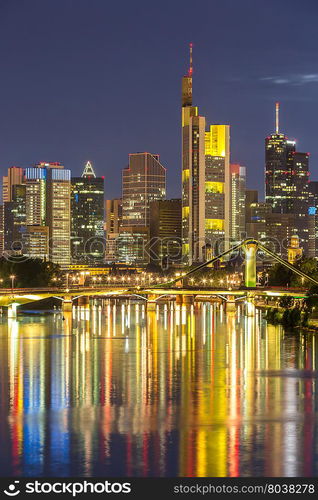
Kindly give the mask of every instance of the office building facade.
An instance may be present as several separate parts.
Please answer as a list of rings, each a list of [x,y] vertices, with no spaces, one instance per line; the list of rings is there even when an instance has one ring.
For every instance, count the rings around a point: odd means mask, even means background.
[[[23,254],[23,240],[26,224],[26,186],[22,184],[12,184],[10,195],[11,201],[4,202],[4,215],[3,219],[4,223],[4,251],[6,255],[19,254]]]
[[[161,164],[159,155],[144,152],[142,153],[134,153],[129,155],[129,164],[122,172],[122,225],[127,227],[130,226],[140,226],[149,227],[149,205],[153,201],[166,199],[166,168]]]
[[[171,264],[181,264],[182,258],[182,242],[181,238],[182,222],[182,203],[181,199],[173,199],[152,202],[150,205],[150,243],[149,248],[150,262],[160,266],[166,270]]]
[[[296,142],[292,140],[288,140],[287,136],[279,131],[279,104],[276,102],[276,131],[265,139],[265,199],[272,207],[273,213],[284,214],[297,214],[295,230],[299,237],[300,241],[300,245],[307,254],[308,249],[309,229],[308,211],[309,203],[309,154],[296,151]]]
[[[48,227],[49,250],[48,255],[49,260],[66,269],[71,263],[70,240],[70,227],[71,221],[70,198],[71,175],[70,170],[66,169],[58,162],[42,162],[33,167],[25,168],[26,200],[26,226],[36,226],[40,229],[38,233],[41,242],[39,255],[43,255],[43,234],[46,234],[46,227]]]
[[[81,177],[72,177],[71,182],[71,211],[72,215],[71,226],[71,235],[72,257],[72,262],[103,263],[105,254],[104,223],[104,177],[97,177],[90,162],[87,162],[83,171]]]
[[[122,225],[122,200],[118,198],[119,199],[106,200],[105,206],[106,214],[105,230],[106,234],[106,244],[105,261],[108,263],[112,263],[116,261],[118,253],[117,248],[119,233],[120,229]]]
[[[230,167],[230,236],[231,244],[235,244],[241,241],[245,238],[245,199],[246,177],[246,167],[239,164],[231,164]]]
[[[184,264],[190,265],[194,262],[203,260],[203,250],[205,243],[205,122],[205,117],[198,115],[198,107],[192,105],[192,76],[193,72],[192,61],[192,43],[190,46],[190,64],[188,72],[182,79],[182,252]]]

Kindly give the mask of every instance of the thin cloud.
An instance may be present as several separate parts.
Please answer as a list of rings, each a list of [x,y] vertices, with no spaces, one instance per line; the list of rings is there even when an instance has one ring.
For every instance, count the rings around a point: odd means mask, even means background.
[[[287,76],[268,76],[260,78],[260,81],[266,81],[273,84],[278,85],[292,85],[296,86],[305,85],[312,83],[318,83],[318,73],[311,73],[309,74],[298,74]]]

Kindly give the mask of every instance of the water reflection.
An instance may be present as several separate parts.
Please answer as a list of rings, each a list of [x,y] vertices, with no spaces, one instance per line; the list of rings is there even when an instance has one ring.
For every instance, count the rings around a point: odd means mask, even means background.
[[[316,388],[317,342],[314,334],[288,333],[278,326],[267,325],[258,310],[255,317],[246,317],[241,310],[225,313],[220,305],[206,303],[184,306],[168,303],[162,304],[154,311],[146,311],[144,302],[98,301],[92,306],[75,308],[64,316],[25,316],[7,321],[4,317],[0,326],[0,453],[1,475],[67,476],[82,475],[131,476],[318,476],[316,411],[317,401]]]

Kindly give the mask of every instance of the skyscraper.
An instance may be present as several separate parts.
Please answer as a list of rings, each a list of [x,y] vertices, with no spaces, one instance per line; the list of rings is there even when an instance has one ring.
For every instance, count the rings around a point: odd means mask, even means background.
[[[205,243],[205,117],[198,115],[198,107],[192,105],[192,77],[193,73],[192,58],[192,44],[190,44],[190,63],[188,73],[182,79],[182,253],[184,264],[190,264],[195,261],[201,261],[203,258],[203,250]]]
[[[71,262],[70,235],[71,223],[70,197],[71,177],[71,171],[63,168],[62,166],[52,167],[48,165],[47,170],[46,210],[46,224],[49,228],[49,260],[63,267],[68,267]]]
[[[308,238],[308,202],[309,196],[308,192],[309,172],[309,154],[296,152],[296,142],[289,140],[286,135],[279,132],[279,103],[276,103],[276,128],[275,133],[268,136],[265,140],[265,194],[266,202],[272,206],[273,213],[290,214],[297,214],[296,225],[295,229],[300,239],[300,244],[307,252]]]
[[[160,162],[160,158],[158,154],[153,154],[146,152],[140,153],[133,153],[129,155],[129,164],[122,172],[122,205],[123,226],[142,226],[149,227],[149,206],[150,202],[158,200],[164,200],[166,196],[166,169]]]
[[[190,265],[194,262],[200,262],[210,254],[214,255],[223,249],[229,247],[230,231],[230,201],[231,197],[230,188],[230,129],[228,125],[215,124],[210,126],[206,132],[206,118],[198,115],[198,108],[192,105],[192,77],[193,73],[192,58],[192,44],[190,44],[190,66],[187,74],[182,79],[182,245],[183,262]]]
[[[204,202],[205,206],[205,242],[207,246],[211,248],[211,255],[206,255],[206,257],[210,257],[219,253],[229,246],[229,239],[231,235],[231,192],[230,188],[231,184],[230,167],[230,131],[228,125],[210,125],[209,130],[205,134],[205,198]]]
[[[106,236],[106,245],[105,260],[110,263],[116,261],[118,254],[118,242],[119,232],[122,225],[122,199],[112,199],[110,200],[106,200],[106,222],[105,226]]]
[[[173,263],[180,264],[182,255],[181,235],[182,217],[181,218],[182,210],[181,199],[173,199],[169,200],[154,201],[150,205],[150,261],[155,264],[159,265],[166,269]]]
[[[23,253],[23,236],[25,232],[26,222],[26,186],[22,184],[13,184],[10,193],[11,201],[4,202],[4,249],[7,254],[18,253]]]
[[[17,184],[20,185],[24,183],[24,169],[20,167],[13,166],[9,168],[8,167],[8,171],[7,176],[3,176],[2,196],[3,202],[7,202],[12,201],[12,186]]]
[[[129,166],[124,168],[122,174],[122,226],[119,230],[118,248],[119,258],[122,262],[145,264],[149,263],[149,255],[146,248],[149,237],[150,213],[150,202],[158,200],[164,200],[166,196],[166,168],[161,164],[159,155],[144,152],[129,154]]]
[[[231,164],[230,167],[230,237],[233,244],[242,241],[245,235],[245,197],[246,175],[246,167],[239,164]]]
[[[70,204],[70,189],[71,173],[58,162],[40,162],[35,167],[25,168],[26,197],[26,222],[27,226],[35,226],[42,229],[37,230],[27,229],[27,238],[29,241],[32,234],[33,241],[32,245],[33,251],[36,246],[34,242],[37,234],[39,238],[39,246],[42,255],[46,244],[43,241],[47,232],[44,228],[48,226],[49,244],[49,260],[60,265],[64,268],[70,266],[70,225],[71,221]]]
[[[44,260],[49,260],[49,230],[48,226],[32,225],[27,225],[23,236],[24,244],[24,254],[31,258],[38,258]]]
[[[45,226],[46,218],[46,167],[35,166],[37,167],[27,167],[25,170],[26,198],[26,225],[36,225]]]
[[[72,177],[71,184],[71,206],[72,220],[71,225],[72,259],[76,262],[103,262],[104,258],[105,245],[104,240],[104,177],[97,177],[90,162],[87,162],[85,166],[81,177]]]
[[[245,220],[246,224],[250,223],[251,221],[251,205],[255,203],[258,203],[258,191],[256,190],[252,190],[246,189],[245,192]]]
[[[8,240],[5,246],[5,229],[7,241],[12,231],[4,227],[5,217],[4,212],[5,208],[4,204],[8,202],[12,202],[12,189],[14,185],[22,185],[24,182],[24,169],[20,167],[13,166],[8,169],[7,176],[3,176],[2,191],[2,196],[3,204],[0,208],[0,255],[2,255],[6,245],[6,252],[9,246]],[[8,216],[11,221],[12,220],[11,213],[10,215],[8,206],[6,206],[6,219],[8,223]]]
[[[308,226],[309,232],[309,237],[308,235],[309,243],[308,256],[318,258],[318,181],[310,181],[309,186],[309,206],[308,210],[309,228]]]
[[[110,200],[106,200],[105,209],[106,207],[106,224],[105,229],[107,235],[114,234],[119,234],[119,229],[122,224],[122,199],[112,199]]]

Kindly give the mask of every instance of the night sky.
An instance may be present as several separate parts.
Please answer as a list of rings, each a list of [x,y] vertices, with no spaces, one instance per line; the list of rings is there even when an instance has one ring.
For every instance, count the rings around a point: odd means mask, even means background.
[[[317,28],[318,0],[191,0],[150,1],[70,0],[0,0],[0,175],[11,165],[26,167],[39,161],[60,161],[77,176],[88,159],[92,161],[97,174],[105,176],[106,197],[115,197],[121,194],[121,169],[126,166],[129,152],[146,151],[160,154],[162,163],[168,170],[168,197],[180,196],[181,146],[180,116],[181,94],[181,78],[188,68],[188,42],[194,43],[194,103],[209,122],[231,124],[231,160],[247,166],[248,187],[263,190],[264,137],[274,131],[274,108],[276,99],[281,102],[281,131],[297,141],[299,151],[310,152],[311,179],[318,179],[318,33]]]

